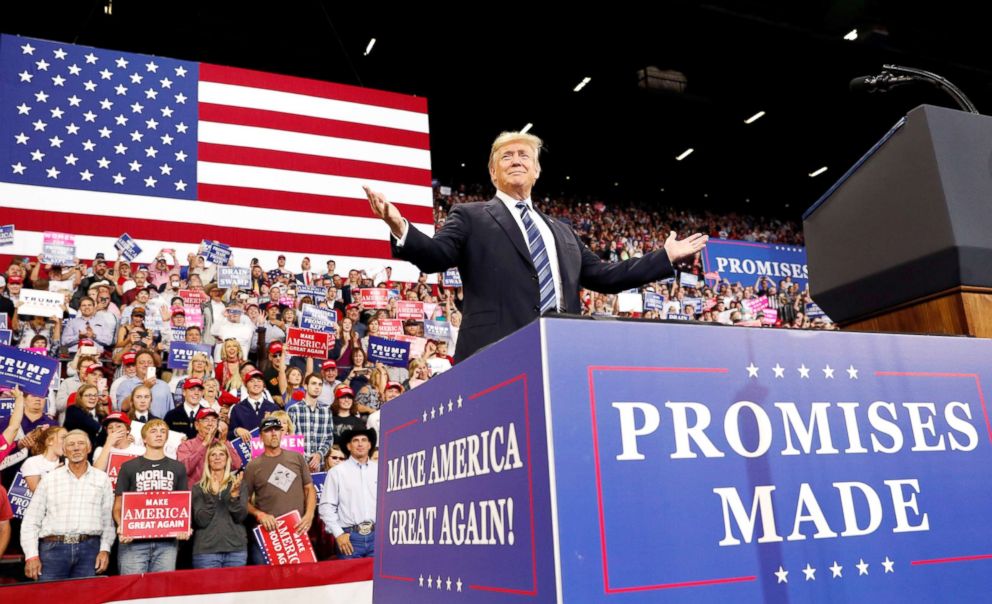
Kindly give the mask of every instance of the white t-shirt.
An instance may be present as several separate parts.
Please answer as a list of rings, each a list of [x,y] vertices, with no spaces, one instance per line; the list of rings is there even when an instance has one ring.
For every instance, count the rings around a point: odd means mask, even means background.
[[[50,461],[43,455],[35,455],[25,460],[20,469],[20,471],[23,477],[36,476],[43,476],[60,465],[58,461]]]

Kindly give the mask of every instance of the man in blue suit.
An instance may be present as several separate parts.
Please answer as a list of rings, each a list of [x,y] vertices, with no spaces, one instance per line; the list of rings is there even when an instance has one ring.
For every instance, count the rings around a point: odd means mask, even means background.
[[[481,348],[513,332],[547,312],[580,313],[579,287],[612,294],[671,276],[673,262],[701,251],[708,238],[698,233],[678,241],[672,231],[662,249],[618,263],[606,263],[594,254],[567,225],[538,211],[531,201],[531,191],[540,173],[539,154],[543,144],[540,138],[528,133],[504,132],[493,142],[489,163],[490,177],[498,192],[491,201],[453,205],[442,228],[432,238],[413,228],[384,196],[365,187],[372,211],[390,227],[393,256],[411,262],[427,273],[437,273],[457,265],[464,285],[463,317],[455,359],[461,361]]]

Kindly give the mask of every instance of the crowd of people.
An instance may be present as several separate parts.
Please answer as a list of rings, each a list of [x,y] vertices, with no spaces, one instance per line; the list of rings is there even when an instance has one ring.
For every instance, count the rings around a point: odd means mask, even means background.
[[[460,291],[422,273],[416,282],[394,281],[390,267],[373,276],[327,259],[319,270],[305,257],[298,270],[287,268],[284,255],[273,268],[250,262],[248,284],[220,287],[217,267],[207,262],[202,249],[182,262],[166,248],[147,266],[99,255],[91,261],[53,267],[37,259],[14,259],[0,277],[0,313],[6,313],[12,346],[59,359],[61,370],[47,397],[14,389],[1,395],[14,400],[6,426],[0,415],[0,553],[23,552],[27,578],[51,580],[107,572],[131,573],[265,563],[264,553],[251,536],[255,525],[272,530],[281,514],[299,513],[298,533],[307,532],[324,558],[373,555],[377,435],[382,405],[452,367],[458,343]],[[654,306],[630,311],[622,296],[581,291],[585,314],[796,328],[833,328],[829,321],[805,316],[810,293],[788,279],[758,278],[753,284],[704,280],[697,260],[678,268],[700,278],[691,287],[679,279],[645,285],[639,295],[653,294]],[[623,260],[659,248],[669,231],[701,231],[717,237],[802,245],[802,233],[796,224],[748,217],[545,198],[541,209],[569,223],[592,251],[606,260]],[[167,538],[134,539],[121,533],[124,494],[136,491],[192,491],[192,533]],[[291,356],[286,340],[309,306],[335,313],[327,331],[335,337],[325,357]],[[64,293],[65,303],[51,316],[21,314],[23,288]],[[410,356],[402,366],[369,359],[372,337],[401,338],[410,343]],[[440,225],[452,204],[489,198],[481,189],[462,188],[454,192],[436,189],[436,217]],[[7,492],[23,481],[28,493],[22,519],[13,519]],[[168,362],[173,343],[201,345],[184,366]],[[423,303],[423,317],[399,319],[399,300]],[[254,441],[261,453],[247,460],[235,445]],[[302,450],[284,448],[287,435],[301,436]],[[764,307],[776,310],[774,322],[760,321]],[[386,298],[363,296],[366,290],[385,291]],[[425,328],[443,324],[443,337]],[[321,486],[312,476],[326,472]]]

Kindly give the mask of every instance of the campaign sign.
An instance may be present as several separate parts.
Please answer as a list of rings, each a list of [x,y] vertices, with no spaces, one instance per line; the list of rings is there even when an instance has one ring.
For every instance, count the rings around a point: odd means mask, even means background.
[[[169,343],[168,360],[167,364],[170,369],[188,370],[190,360],[195,353],[200,352],[205,353],[210,358],[212,351],[212,347],[205,344],[194,344],[179,340],[179,341],[174,340]]]
[[[691,305],[697,313],[701,312],[701,308],[703,305],[703,298],[697,297],[684,297],[681,301],[683,309]]]
[[[31,501],[33,494],[19,470],[15,475],[8,491],[8,499],[15,518],[23,519],[26,511]]]
[[[198,307],[209,300],[209,296],[202,290],[183,289],[178,292],[179,296],[183,301],[184,305],[188,306],[192,305]]]
[[[764,308],[761,312],[761,323],[764,325],[773,325],[777,322],[778,318],[778,310],[770,308]]]
[[[9,419],[12,415],[15,402],[14,398],[7,396],[0,398],[0,428],[4,429],[7,427]]]
[[[617,307],[619,312],[633,312],[638,313],[643,312],[643,299],[641,293],[629,293],[625,292],[617,294]]]
[[[806,250],[801,246],[777,244],[768,244],[710,238],[702,252],[702,261],[706,273],[714,272],[718,274],[720,279],[726,279],[731,282],[739,282],[745,285],[753,285],[759,276],[768,276],[777,282],[788,276],[803,289],[808,280],[808,272]]]
[[[266,530],[261,526],[256,527],[253,531],[256,540],[268,565],[285,565],[317,562],[316,556],[308,536],[306,532],[296,535],[296,529],[300,521],[300,515],[298,509],[276,517],[277,529],[270,531]]]
[[[137,539],[167,538],[187,534],[191,529],[191,491],[146,491],[144,492],[127,492],[122,495],[122,502],[120,536]]]
[[[379,335],[382,337],[391,339],[404,334],[403,321],[399,319],[379,319]]]
[[[239,437],[232,440],[230,442],[236,453],[241,459],[242,463],[242,466],[245,466],[250,462],[253,457],[252,452],[251,442],[246,442]],[[252,440],[259,435],[259,428],[256,428],[250,431],[251,436],[253,437]]]
[[[76,256],[75,235],[55,232],[44,232],[43,237],[42,262],[58,266],[67,266],[72,265],[75,261]]]
[[[405,342],[410,345],[408,359],[417,358],[423,356],[426,345],[427,338],[418,336],[398,335],[393,339],[399,342]]]
[[[218,287],[225,288],[230,288],[234,286],[241,288],[247,288],[251,286],[250,269],[246,267],[237,267],[219,266],[217,272],[217,281]]]
[[[301,454],[305,454],[305,437],[301,435],[284,435],[281,440],[281,449],[297,452]],[[260,436],[252,438],[250,443],[251,453],[251,459],[261,456],[264,452],[264,444]]]
[[[387,309],[389,305],[390,294],[390,290],[383,288],[363,288],[358,290],[360,299],[365,309]]]
[[[464,286],[463,285],[460,274],[456,266],[444,272],[442,277],[443,285],[446,287],[451,287],[455,288]]]
[[[814,302],[806,303],[806,316],[812,319],[815,318],[825,318],[826,316],[825,312]]]
[[[7,313],[0,313],[0,328],[8,328],[8,317]]]
[[[107,459],[107,475],[110,479],[110,485],[117,489],[117,477],[121,471],[121,467],[124,463],[133,460],[138,455],[132,455],[128,453],[115,453],[111,451],[110,455]],[[140,424],[144,426],[142,422],[134,422]],[[132,428],[133,431],[133,423]]]
[[[679,272],[679,285],[686,287],[697,287],[700,281],[698,276],[694,274],[686,272]]]
[[[318,503],[320,500],[324,489],[326,478],[327,472],[319,472],[317,473],[311,473],[311,477],[314,487],[316,491],[316,496]]]
[[[669,320],[689,321],[691,317],[687,314],[683,313],[668,313],[665,318]]]
[[[425,337],[429,339],[450,341],[450,325],[447,321],[441,320],[424,320]]]
[[[11,345],[12,337],[12,331],[8,329],[0,329],[0,345]]]
[[[424,303],[419,301],[399,300],[397,303],[397,318],[401,320],[413,320],[420,321],[424,320]]]
[[[58,371],[58,360],[47,356],[5,345],[0,345],[0,386],[12,389],[17,385],[24,393],[47,397],[50,383]]]
[[[288,327],[287,336],[284,347],[289,355],[309,357],[320,359],[326,359],[330,348],[333,344],[335,339],[333,334],[307,329]]]
[[[0,226],[0,246],[6,246],[14,244],[15,229],[15,225],[11,224],[7,225]]]
[[[338,312],[334,309],[325,309],[309,304],[304,304],[301,309],[300,320],[301,327],[310,330],[323,332],[333,334],[335,330],[334,327],[338,320]]]
[[[203,248],[205,255],[207,261],[217,265],[225,265],[229,262],[232,252],[230,246],[222,243],[208,240],[203,240]]]
[[[744,299],[743,302],[750,310],[752,315],[756,316],[761,315],[761,311],[769,306],[769,302],[766,295],[756,298]]]
[[[310,296],[315,302],[326,299],[328,288],[326,287],[313,285],[297,284],[297,293],[299,297]]]
[[[22,289],[19,300],[22,303],[18,311],[20,315],[33,315],[49,317],[62,318],[63,314],[62,308],[65,303],[65,297],[63,293],[32,289]]]
[[[410,351],[410,343],[398,341],[376,336],[368,336],[368,360],[373,363],[381,362],[385,365],[399,367],[407,367]]]
[[[642,295],[644,299],[643,304],[644,311],[650,310],[661,311],[664,303],[664,299],[662,295],[654,292],[646,292]]]
[[[140,246],[126,233],[123,233],[118,239],[113,246],[120,252],[122,258],[126,261],[130,262],[140,254],[142,250]]]
[[[548,471],[538,323],[534,323],[512,336],[513,345],[497,344],[384,406],[379,441],[380,452],[374,572],[374,602],[430,602],[458,596],[468,602],[550,602],[555,598],[553,539],[547,475]],[[594,534],[585,529],[587,540]]]

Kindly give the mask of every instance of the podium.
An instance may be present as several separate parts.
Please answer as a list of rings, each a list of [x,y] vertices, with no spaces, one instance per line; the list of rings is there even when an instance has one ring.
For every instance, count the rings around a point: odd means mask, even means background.
[[[972,335],[992,338],[992,163],[992,118],[924,104],[912,110],[804,214],[804,223],[812,297],[839,325],[860,330]]]
[[[542,318],[382,407],[373,599],[377,602],[733,602],[980,601],[988,598],[987,576],[992,570],[992,528],[983,502],[992,500],[992,429],[987,408],[992,380],[992,341],[966,338],[781,330],[668,323]]]

